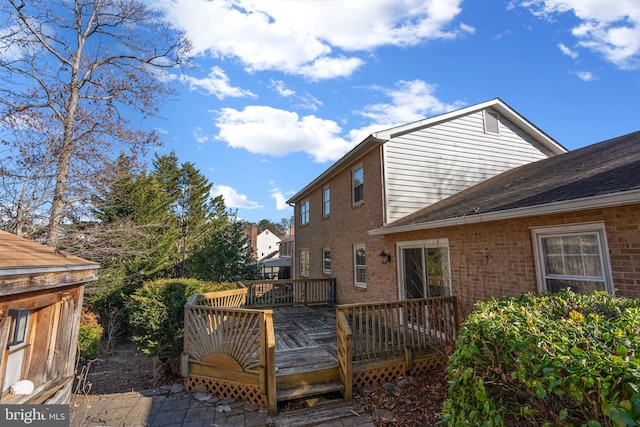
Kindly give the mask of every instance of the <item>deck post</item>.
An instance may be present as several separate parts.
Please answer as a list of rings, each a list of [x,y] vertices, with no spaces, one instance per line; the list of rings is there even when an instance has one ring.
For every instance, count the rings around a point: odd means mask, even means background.
[[[352,400],[353,384],[353,371],[352,348],[352,331],[348,322],[344,311],[338,309],[336,310],[337,354],[340,378],[344,386],[343,396],[345,400]]]
[[[267,310],[264,314],[264,328],[265,334],[264,347],[264,371],[265,377],[268,408],[271,415],[277,415],[277,400],[275,354],[275,337],[273,323],[273,310]]]

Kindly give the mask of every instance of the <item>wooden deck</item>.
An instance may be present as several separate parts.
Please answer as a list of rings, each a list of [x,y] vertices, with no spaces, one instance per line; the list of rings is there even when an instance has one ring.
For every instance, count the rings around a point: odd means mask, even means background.
[[[236,289],[192,296],[185,306],[184,350],[181,361],[181,373],[185,378],[185,388],[190,391],[202,391],[267,407],[271,413],[276,413],[279,402],[327,393],[341,393],[346,400],[352,399],[352,389],[388,381],[404,375],[418,375],[431,369],[444,368],[458,331],[457,303],[455,297],[443,297],[332,306],[334,281],[316,279],[312,281],[301,280],[289,282],[293,303],[283,304],[280,293],[270,291],[260,297],[254,288],[263,284],[248,283]],[[258,306],[248,305],[247,294]],[[269,307],[267,301],[277,305]]]
[[[338,367],[336,341],[336,321],[335,308],[324,306],[290,306],[273,308],[273,318],[275,337],[276,376],[281,376]]]

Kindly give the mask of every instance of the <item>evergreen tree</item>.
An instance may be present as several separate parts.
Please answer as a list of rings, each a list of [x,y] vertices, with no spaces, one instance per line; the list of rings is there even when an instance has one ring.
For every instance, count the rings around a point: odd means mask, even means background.
[[[251,280],[256,279],[259,271],[259,267],[252,258],[251,250],[245,230],[244,224],[233,215],[225,211],[223,200],[219,197],[216,201],[218,214],[215,218],[215,224],[202,243],[187,262],[187,270],[191,276],[200,280],[221,282],[226,281]]]
[[[152,174],[161,185],[171,203],[170,211],[178,231],[174,255],[172,276],[182,277],[186,276],[185,262],[198,244],[208,232],[211,225],[212,207],[210,200],[210,193],[212,185],[195,167],[192,163],[188,162],[178,166],[178,159],[173,151],[170,155],[156,156],[153,163],[154,167]]]
[[[92,235],[93,246],[92,259],[100,262],[103,267],[102,276],[113,276],[116,285],[138,284],[158,276],[171,265],[177,230],[170,220],[169,206],[170,202],[158,181],[142,172],[130,171],[122,161],[116,171],[112,184],[101,194],[94,197],[94,214],[98,222]]]

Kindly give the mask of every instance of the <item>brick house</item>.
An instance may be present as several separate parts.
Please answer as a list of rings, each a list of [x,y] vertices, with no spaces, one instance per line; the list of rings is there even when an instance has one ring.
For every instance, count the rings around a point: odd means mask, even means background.
[[[475,301],[497,296],[517,296],[528,292],[557,291],[568,286],[577,292],[589,293],[599,290],[626,297],[640,298],[640,131],[516,168],[505,172],[457,194],[384,226],[370,231],[370,235],[382,238],[381,246],[392,249],[398,262],[389,283],[398,283],[398,297],[411,297],[411,289],[417,286],[423,293],[428,293],[430,276],[439,274],[428,256],[439,255],[431,248],[446,248],[453,293],[460,298],[465,314]],[[421,254],[427,258],[427,262],[413,265],[408,260]]]
[[[563,147],[498,98],[483,103],[372,134],[291,198],[288,203],[295,205],[295,249],[292,267],[294,277],[333,277],[337,279],[336,299],[337,303],[390,300],[402,297],[397,286],[389,286],[397,282],[398,253],[409,255],[412,251],[397,252],[388,236],[369,233],[512,168],[567,152]],[[430,295],[451,293],[446,247],[436,246],[432,251],[441,262],[438,281],[432,279]],[[413,251],[414,257],[421,254],[421,249]],[[409,296],[418,297],[417,290]]]

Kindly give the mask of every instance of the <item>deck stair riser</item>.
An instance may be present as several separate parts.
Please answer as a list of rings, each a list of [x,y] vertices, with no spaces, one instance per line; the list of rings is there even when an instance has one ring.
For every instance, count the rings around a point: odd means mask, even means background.
[[[309,384],[283,389],[278,389],[277,394],[277,398],[278,402],[282,402],[291,400],[300,399],[330,394],[344,391],[344,386],[339,380],[326,383],[317,383]]]

